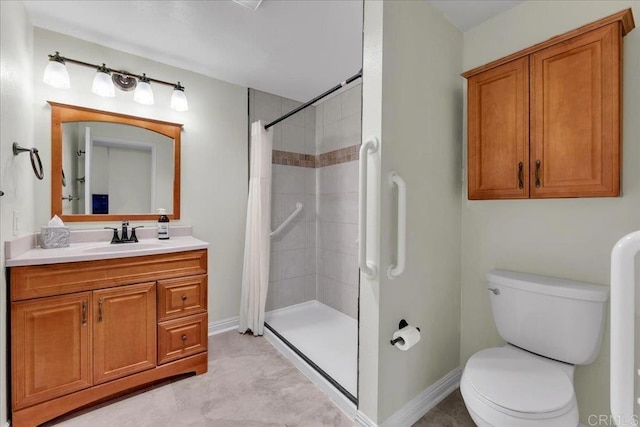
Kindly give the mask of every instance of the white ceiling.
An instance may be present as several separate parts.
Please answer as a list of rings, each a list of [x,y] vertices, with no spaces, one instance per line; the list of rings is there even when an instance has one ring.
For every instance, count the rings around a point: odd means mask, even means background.
[[[428,0],[429,3],[441,10],[450,21],[459,29],[464,32],[473,27],[523,2],[525,0]]]
[[[24,1],[33,25],[223,80],[302,101],[307,101],[359,71],[362,65],[362,0],[264,0],[256,11],[239,5],[230,0],[162,1],[119,1],[109,0],[79,1]],[[514,0],[428,0],[463,31],[519,3]],[[61,51],[62,55],[74,58],[74,53]]]

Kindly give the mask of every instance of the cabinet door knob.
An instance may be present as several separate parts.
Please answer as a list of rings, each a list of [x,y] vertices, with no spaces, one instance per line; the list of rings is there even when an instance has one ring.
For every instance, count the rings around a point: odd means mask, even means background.
[[[519,189],[522,189],[524,185],[523,182],[523,162],[519,162],[518,165],[518,183]]]
[[[535,184],[536,188],[540,188],[541,184],[539,173],[540,173],[541,162],[540,160],[536,160],[535,179]]]
[[[187,299],[187,295],[182,295],[181,297],[182,301],[186,301]]]
[[[186,342],[187,340],[187,336],[185,333],[181,338],[183,342]]]

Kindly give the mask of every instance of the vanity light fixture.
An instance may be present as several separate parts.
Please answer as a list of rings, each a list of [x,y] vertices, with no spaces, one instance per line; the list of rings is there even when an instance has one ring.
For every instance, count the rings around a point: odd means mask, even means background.
[[[138,82],[134,94],[134,101],[144,105],[152,105],[154,102],[154,98],[152,89],[150,85],[149,80],[144,73]]]
[[[56,88],[66,89],[70,88],[70,78],[63,59],[57,51],[54,55],[49,55],[49,62],[45,70],[43,79],[44,83]]]
[[[178,82],[174,87],[174,89],[171,100],[171,108],[177,111],[188,111],[188,104],[187,99],[184,93],[184,87]]]
[[[115,87],[112,81],[111,74],[108,68],[107,69],[104,63],[102,66],[98,67],[97,72],[94,78],[92,86],[92,92],[100,96],[107,97],[115,97]]]
[[[70,79],[65,63],[71,63],[96,69],[96,74],[93,81],[92,92],[104,97],[115,97],[115,88],[125,91],[132,91],[135,87],[134,101],[146,105],[153,105],[154,97],[150,82],[173,87],[174,89],[171,99],[171,108],[177,111],[188,111],[188,104],[184,89],[180,82],[173,83],[148,77],[145,73],[141,75],[119,70],[111,69],[104,64],[98,65],[61,56],[58,51],[49,56],[49,63],[44,71],[43,82],[53,87],[66,89],[70,88]]]

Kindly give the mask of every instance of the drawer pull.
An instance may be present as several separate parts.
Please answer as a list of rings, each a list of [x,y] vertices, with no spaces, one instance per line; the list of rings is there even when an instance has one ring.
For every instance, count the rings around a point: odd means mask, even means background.
[[[85,325],[87,324],[87,303],[86,301],[82,301],[82,324]]]
[[[103,301],[104,300],[100,299],[98,301],[98,322],[102,322],[103,318],[103,312],[102,314],[103,305]]]
[[[182,295],[181,299],[182,299],[183,302],[187,300],[187,295]]]
[[[186,342],[187,340],[187,336],[185,333],[181,338],[183,342]]]

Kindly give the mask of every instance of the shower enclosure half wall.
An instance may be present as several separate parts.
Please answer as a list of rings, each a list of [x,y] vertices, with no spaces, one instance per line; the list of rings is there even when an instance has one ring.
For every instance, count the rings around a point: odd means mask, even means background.
[[[272,238],[269,287],[265,319],[268,328],[355,403],[357,399],[358,298],[359,274],[357,259],[358,205],[358,152],[361,139],[361,84],[357,81],[273,126],[272,183],[272,231],[294,212],[298,203],[302,203],[303,209],[280,233]],[[303,104],[298,102],[256,90],[249,89],[249,122],[263,120],[266,124]]]

